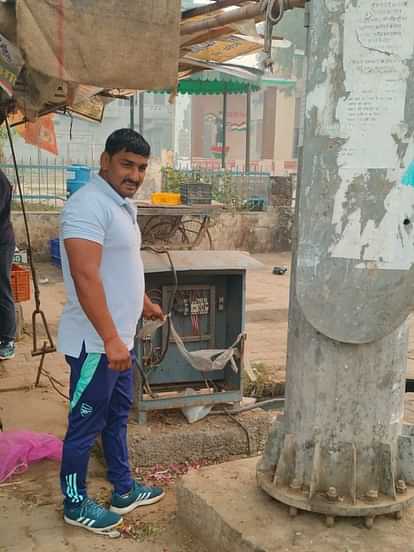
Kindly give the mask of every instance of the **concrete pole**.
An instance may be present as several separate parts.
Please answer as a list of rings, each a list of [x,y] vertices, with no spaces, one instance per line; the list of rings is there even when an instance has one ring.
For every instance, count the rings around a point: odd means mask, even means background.
[[[336,516],[362,516],[370,528],[376,515],[394,512],[399,518],[403,508],[414,501],[414,426],[403,424],[407,347],[407,328],[405,320],[412,307],[414,248],[413,250],[414,188],[404,184],[404,174],[414,157],[414,4],[401,0],[380,0],[323,0],[311,3],[304,142],[297,202],[297,233],[291,278],[287,372],[286,411],[273,427],[257,470],[258,484],[273,497],[289,506],[291,515],[301,509],[325,514],[327,526],[332,526]]]

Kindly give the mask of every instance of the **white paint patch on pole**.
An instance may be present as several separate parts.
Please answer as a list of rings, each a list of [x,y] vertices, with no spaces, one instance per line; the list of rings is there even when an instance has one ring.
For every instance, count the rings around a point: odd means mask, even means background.
[[[339,175],[341,183],[336,195],[332,220],[336,228],[336,238],[330,249],[332,257],[362,260],[360,268],[365,268],[367,263],[375,262],[378,269],[408,270],[414,262],[414,246],[412,234],[403,222],[414,218],[414,187],[401,185],[404,172],[414,158],[414,145],[412,141],[406,144],[406,153],[402,159],[398,147],[406,134],[407,126],[404,121],[406,102],[408,71],[407,62],[414,54],[414,2],[405,0],[370,0],[358,3],[347,0],[344,24],[344,47],[343,66],[345,78],[344,84],[346,92],[337,105],[335,136],[345,141],[338,155]],[[360,208],[351,209],[347,198],[350,185],[358,181],[360,186],[366,185],[369,170],[386,169],[386,179],[395,185],[384,200],[384,218],[379,222],[362,220]],[[325,127],[326,135],[333,136],[333,127]]]

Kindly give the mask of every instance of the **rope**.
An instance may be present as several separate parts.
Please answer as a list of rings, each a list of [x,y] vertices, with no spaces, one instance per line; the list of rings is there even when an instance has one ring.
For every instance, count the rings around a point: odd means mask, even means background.
[[[54,344],[47,321],[45,314],[41,309],[40,291],[38,281],[36,269],[33,260],[30,231],[25,207],[23,194],[13,141],[7,116],[5,116],[5,121],[13,162],[19,194],[20,201],[24,222],[27,245],[27,254],[33,282],[35,303],[35,308],[32,314],[32,325],[33,345],[32,356],[37,356],[56,351]],[[36,317],[40,317],[47,335],[49,346],[38,348],[37,343]]]
[[[33,284],[34,290],[35,308],[32,314],[32,331],[33,341],[32,356],[40,356],[40,360],[35,383],[35,387],[39,386],[40,375],[42,374],[46,376],[55,391],[64,398],[68,400],[68,397],[58,389],[57,385],[63,386],[63,384],[51,376],[44,368],[44,362],[46,354],[56,351],[45,314],[41,309],[41,301],[36,268],[34,264],[30,232],[25,206],[24,199],[13,141],[7,116],[5,116],[5,121],[10,148],[11,150],[21,206],[24,222],[27,245],[27,253]],[[36,322],[37,317],[41,318],[48,340],[44,342],[42,347],[38,349],[37,342],[37,333]]]

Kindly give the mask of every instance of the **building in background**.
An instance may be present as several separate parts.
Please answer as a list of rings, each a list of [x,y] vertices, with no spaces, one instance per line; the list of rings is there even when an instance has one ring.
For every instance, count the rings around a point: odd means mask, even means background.
[[[273,56],[277,77],[297,80],[294,89],[265,88],[251,95],[251,109],[250,170],[263,170],[278,174],[295,171],[300,133],[299,125],[303,92],[303,76],[305,36],[302,9],[286,13],[277,31],[287,39],[274,41]],[[170,104],[168,94],[154,93],[144,93],[144,119],[140,122],[137,95],[134,102],[134,113],[135,129],[143,127],[143,134],[150,143],[154,158],[171,158],[165,152],[172,152],[176,164],[189,166],[197,160],[213,160],[220,156],[218,147],[222,140],[222,96],[195,96],[177,95],[175,104]],[[106,106],[103,120],[100,124],[73,117],[56,115],[54,119],[59,153],[57,158],[28,144],[16,135],[16,147],[18,160],[23,163],[38,164],[56,161],[61,164],[80,163],[97,166],[107,136],[115,129],[131,125],[131,106],[129,100],[115,100]],[[227,106],[226,144],[227,148],[226,160],[229,168],[245,169],[246,152],[246,95],[229,95]],[[255,65],[260,64],[260,56],[253,54],[250,60],[238,59],[233,61]],[[187,9],[202,4],[201,0],[183,0],[183,7]]]
[[[15,145],[18,161],[27,164],[41,164],[47,162],[54,163],[56,159],[65,163],[80,163],[97,166],[99,162],[99,157],[104,148],[105,140],[111,132],[119,128],[130,127],[131,109],[129,100],[115,100],[106,106],[102,123],[93,122],[74,116],[55,114],[54,121],[58,151],[59,155],[55,156],[26,143],[16,132],[15,137]],[[147,93],[144,97],[144,135],[151,144],[154,157],[160,158],[163,150],[170,150],[173,146],[173,129],[174,119],[173,115],[174,107],[169,104],[167,95]],[[139,124],[138,117],[138,100],[135,96],[135,127],[138,131]],[[6,144],[4,149],[6,163],[10,158],[10,152]]]

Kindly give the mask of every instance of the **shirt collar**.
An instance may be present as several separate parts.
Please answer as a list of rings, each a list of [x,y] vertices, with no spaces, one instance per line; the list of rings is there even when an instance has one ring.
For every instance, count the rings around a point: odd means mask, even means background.
[[[100,191],[101,191],[114,200],[118,205],[123,206],[129,206],[129,202],[127,198],[123,198],[113,189],[109,183],[98,174],[92,176],[92,181],[96,184]]]

